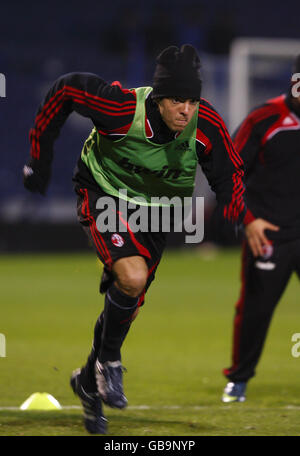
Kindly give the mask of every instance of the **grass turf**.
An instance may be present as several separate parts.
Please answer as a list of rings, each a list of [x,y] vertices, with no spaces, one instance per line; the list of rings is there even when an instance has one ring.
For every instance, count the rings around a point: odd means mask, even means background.
[[[220,399],[226,380],[220,371],[230,364],[232,321],[235,303],[239,294],[240,254],[238,250],[210,252],[203,249],[166,253],[159,267],[156,280],[148,292],[145,305],[130,331],[123,347],[123,362],[128,371],[124,377],[125,390],[129,401],[129,408],[122,411],[105,408],[105,413],[109,421],[109,436],[285,436],[300,435],[299,425],[300,411],[299,382],[300,359],[292,356],[292,334],[299,332],[299,286],[297,277],[293,277],[275,313],[256,377],[249,383],[246,402],[242,404],[222,404]],[[1,297],[0,333],[6,336],[6,357],[0,358],[0,436],[36,435],[53,436],[72,436],[87,435],[83,427],[79,402],[68,387],[71,370],[84,364],[91,346],[94,323],[103,306],[103,297],[97,293],[101,268],[93,254],[69,255],[48,255],[4,255],[0,257]],[[52,412],[28,412],[15,409],[33,392],[49,392],[64,406],[78,406]]]

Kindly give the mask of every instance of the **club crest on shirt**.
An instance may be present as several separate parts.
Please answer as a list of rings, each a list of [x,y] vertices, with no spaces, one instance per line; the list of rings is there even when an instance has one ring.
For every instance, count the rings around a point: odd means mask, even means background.
[[[123,246],[125,241],[124,241],[123,237],[116,233],[115,233],[111,236],[111,240],[113,244],[117,247],[121,247]]]
[[[270,244],[268,244],[263,246],[263,253],[262,258],[266,260],[270,258],[273,254],[274,249],[272,245]]]

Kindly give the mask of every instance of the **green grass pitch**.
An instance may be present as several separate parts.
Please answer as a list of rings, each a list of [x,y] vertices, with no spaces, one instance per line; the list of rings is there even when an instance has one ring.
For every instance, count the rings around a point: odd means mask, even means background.
[[[266,345],[255,377],[249,383],[246,402],[241,404],[223,404],[220,399],[226,380],[220,371],[230,364],[232,321],[240,286],[240,250],[220,250],[211,256],[203,249],[166,252],[139,316],[133,324],[123,347],[123,363],[127,369],[124,378],[125,391],[129,401],[129,407],[123,411],[104,408],[109,422],[109,436],[251,436],[255,435],[276,436],[300,435],[300,359],[292,356],[292,334],[300,332],[299,307],[299,285],[297,277],[293,276],[273,318]],[[0,436],[72,436],[87,435],[83,427],[79,402],[69,387],[69,378],[72,370],[84,364],[91,346],[94,323],[103,306],[103,298],[98,292],[101,267],[92,253],[67,255],[1,255],[0,260],[1,294],[0,331],[6,337],[6,357],[0,357]],[[24,400],[34,392],[49,392],[64,406],[62,410],[51,412],[22,411],[18,409]]]

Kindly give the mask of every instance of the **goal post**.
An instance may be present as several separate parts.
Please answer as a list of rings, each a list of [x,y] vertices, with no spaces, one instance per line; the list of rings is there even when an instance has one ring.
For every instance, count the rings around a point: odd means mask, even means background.
[[[229,128],[232,133],[238,126],[248,113],[257,103],[262,103],[270,96],[276,96],[281,93],[272,93],[271,87],[265,89],[266,99],[260,99],[251,86],[251,79],[260,78],[267,78],[265,80],[278,79],[285,82],[282,88],[282,93],[288,86],[288,79],[291,75],[292,63],[296,55],[300,55],[300,40],[294,39],[252,38],[238,38],[232,42],[229,57]]]

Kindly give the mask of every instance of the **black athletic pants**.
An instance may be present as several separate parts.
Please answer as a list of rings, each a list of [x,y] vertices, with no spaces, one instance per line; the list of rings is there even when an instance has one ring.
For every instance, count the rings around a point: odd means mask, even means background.
[[[255,369],[260,358],[274,310],[282,295],[294,270],[300,278],[300,238],[289,242],[273,243],[269,253],[264,257],[254,258],[246,242],[244,242],[242,252],[242,271],[241,276],[242,284],[240,297],[236,305],[233,329],[233,341],[232,366],[222,372],[230,381],[246,381],[255,375]]]

